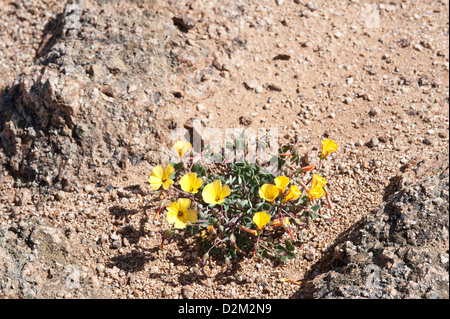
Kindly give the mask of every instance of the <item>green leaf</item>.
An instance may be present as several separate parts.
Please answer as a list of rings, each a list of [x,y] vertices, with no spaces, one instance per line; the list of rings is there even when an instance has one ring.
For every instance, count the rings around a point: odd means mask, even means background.
[[[314,212],[318,211],[321,207],[320,204],[317,204],[313,206],[312,205],[311,210]]]
[[[267,255],[267,250],[265,250],[260,254],[261,258],[261,259],[265,259]]]
[[[291,251],[287,252],[287,256],[290,260],[291,259],[295,258],[295,253]]]
[[[275,245],[274,247],[277,252],[286,252],[286,248],[280,245]]]
[[[295,249],[295,248],[289,240],[285,240],[285,244],[288,251],[294,251]]]
[[[280,261],[283,262],[289,257],[286,255],[284,255],[280,257]]]

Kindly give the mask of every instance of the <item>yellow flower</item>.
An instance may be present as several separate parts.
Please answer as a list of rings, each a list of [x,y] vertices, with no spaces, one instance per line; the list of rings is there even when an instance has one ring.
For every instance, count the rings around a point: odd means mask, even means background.
[[[179,182],[181,187],[183,191],[188,192],[194,194],[198,193],[198,189],[202,186],[203,182],[202,178],[197,178],[197,174],[195,173],[188,173],[181,178]]]
[[[271,217],[270,215],[264,212],[256,212],[253,218],[253,222],[256,224],[258,229],[261,230],[262,230],[265,225],[270,221]]]
[[[173,147],[177,152],[180,157],[183,157],[186,153],[192,146],[191,143],[184,141],[180,140],[176,142]]]
[[[222,204],[227,196],[229,196],[231,193],[230,187],[226,185],[222,187],[222,184],[220,180],[217,180],[205,186],[204,191],[203,189],[202,195],[203,199],[206,203],[215,205],[216,204]]]
[[[161,186],[162,185],[165,190],[167,190],[173,185],[174,181],[170,179],[170,177],[174,172],[175,171],[172,165],[168,164],[164,170],[163,165],[159,165],[153,168],[152,173],[149,178],[148,181],[150,184],[153,190],[158,190]]]
[[[265,184],[260,188],[259,192],[259,196],[267,201],[272,202],[276,199],[279,194],[280,191],[279,190],[275,185],[269,184]]]
[[[321,159],[323,159],[329,155],[337,150],[338,146],[334,141],[330,139],[325,139],[327,140],[322,141],[322,148]]]
[[[311,188],[308,195],[309,195],[310,200],[317,199],[322,197],[326,195],[325,190],[324,192],[323,188],[327,182],[326,182],[325,178],[322,177],[316,174],[314,174],[312,179],[312,183]]]
[[[191,200],[187,198],[180,198],[177,202],[173,202],[167,206],[168,211],[167,216],[167,220],[170,224],[174,224],[174,228],[181,229],[185,228],[190,223],[195,223],[197,220],[197,212],[194,210],[190,210],[189,208],[191,204]]]
[[[275,179],[275,186],[279,189],[281,193],[284,193],[290,181],[288,177],[284,176],[280,176],[276,178]]]
[[[313,174],[312,183],[312,187],[316,186],[314,185],[319,185],[323,187],[327,183],[326,179],[317,174]]]
[[[292,201],[297,199],[301,197],[302,193],[302,191],[296,185],[292,185],[289,190],[285,196],[286,197],[282,200],[285,202],[288,201]]]

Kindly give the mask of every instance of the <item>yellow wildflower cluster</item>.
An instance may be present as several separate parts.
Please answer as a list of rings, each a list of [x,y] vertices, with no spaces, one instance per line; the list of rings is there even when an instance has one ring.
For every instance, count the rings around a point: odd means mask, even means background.
[[[236,175],[219,176],[215,170],[208,178],[205,173],[210,167],[206,165],[204,170],[193,169],[193,165],[187,165],[183,160],[193,146],[187,141],[177,141],[173,146],[180,159],[180,163],[176,164],[172,162],[166,166],[159,165],[153,168],[148,181],[153,190],[164,190],[164,199],[159,208],[156,218],[168,199],[178,192],[182,196],[166,206],[167,213],[166,218],[168,223],[175,229],[184,229],[189,226],[199,227],[202,240],[211,240],[210,247],[201,260],[204,264],[212,248],[221,249],[228,252],[231,248],[240,253],[243,248],[239,246],[237,237],[241,236],[246,233],[256,237],[257,242],[253,251],[253,255],[263,256],[267,252],[281,253],[282,258],[291,257],[294,247],[290,243],[283,251],[278,245],[277,252],[265,245],[260,244],[261,235],[269,225],[274,228],[281,227],[295,240],[290,228],[292,219],[299,225],[299,216],[309,212],[314,215],[320,207],[321,198],[326,196],[329,207],[333,207],[327,187],[328,181],[318,174],[312,174],[312,178],[308,180],[309,188],[296,174],[301,174],[315,170],[315,165],[294,168],[290,165],[280,174],[274,175],[262,173],[260,167],[254,168],[248,164],[243,165],[235,164],[222,171]],[[321,161],[337,150],[338,146],[332,139],[322,140],[322,148],[320,156]],[[296,154],[287,153],[283,151],[278,155],[295,162]],[[162,247],[164,240],[170,237],[173,231],[167,230],[163,237]],[[207,219],[199,221],[199,212],[206,213]],[[230,257],[226,256],[226,264],[230,266]],[[250,176],[250,180],[242,181],[243,176]],[[247,185],[251,186],[252,191],[246,190]],[[255,174],[261,174],[255,179]]]

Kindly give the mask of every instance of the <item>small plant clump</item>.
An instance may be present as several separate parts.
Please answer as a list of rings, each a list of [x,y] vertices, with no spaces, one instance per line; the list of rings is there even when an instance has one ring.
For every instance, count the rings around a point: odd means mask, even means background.
[[[251,254],[260,261],[269,256],[279,258],[281,262],[295,257],[294,236],[291,230],[292,225],[304,226],[317,218],[334,220],[329,214],[322,213],[321,208],[324,202],[331,208],[333,207],[326,178],[319,176],[322,162],[328,155],[337,150],[338,146],[333,140],[327,139],[322,142],[322,150],[318,167],[311,165],[301,167],[296,145],[283,146],[273,155],[276,162],[276,169],[272,172],[262,165],[253,163],[232,161],[230,157],[211,152],[209,145],[200,153],[195,164],[191,156],[192,146],[189,142],[179,141],[173,146],[181,160],[177,163],[172,161],[164,167],[161,165],[155,166],[148,180],[153,190],[161,192],[161,202],[154,218],[158,220],[161,210],[166,209],[166,218],[171,227],[162,233],[161,250],[165,242],[172,240],[177,230],[184,230],[193,234],[200,234],[204,256],[200,260],[204,264],[212,254],[223,254],[227,266],[231,269],[231,261],[241,254]],[[242,134],[231,143],[227,142],[227,150],[243,150],[244,140]],[[274,243],[274,239],[283,236],[268,236],[278,230],[287,233],[292,241],[286,239]],[[308,183],[302,182],[301,175],[316,170],[320,171],[314,174]]]

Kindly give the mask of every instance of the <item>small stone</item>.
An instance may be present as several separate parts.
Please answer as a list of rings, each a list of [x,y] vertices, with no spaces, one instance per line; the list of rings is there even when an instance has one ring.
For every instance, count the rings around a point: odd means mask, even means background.
[[[106,86],[100,91],[104,94],[110,97],[114,97],[114,91],[111,86],[107,85],[109,86]]]
[[[378,146],[380,142],[379,142],[378,138],[374,137],[367,143],[367,145],[368,147],[373,148],[377,146],[377,144]]]
[[[372,108],[369,112],[369,114],[372,118],[373,117],[380,114],[381,112],[381,110],[380,109],[375,107],[376,108]]]
[[[252,118],[250,116],[246,115],[245,116],[241,116],[239,119],[240,124],[246,126],[247,126],[251,125],[252,121]]]
[[[307,8],[313,12],[318,10],[319,7],[317,3],[312,2],[308,2],[307,7]]]
[[[16,197],[15,201],[16,205],[21,206],[22,206],[33,203],[32,202],[32,195],[31,191],[27,188],[22,188],[24,189],[21,189]]]
[[[191,18],[185,15],[184,15],[180,17],[173,17],[172,19],[175,25],[177,25],[181,30],[186,32],[194,28],[196,24],[194,19]]]
[[[421,76],[423,77],[420,77],[418,82],[419,86],[425,86],[429,84],[430,84],[430,80],[429,76],[425,75]]]
[[[348,105],[350,105],[352,102],[353,101],[351,97],[348,97],[344,99],[344,103]]]
[[[334,37],[339,38],[340,38],[344,35],[339,31],[337,30],[333,32]]]
[[[191,299],[193,295],[192,291],[188,288],[187,287],[182,289],[184,290],[182,291],[183,295],[186,299]]]
[[[245,81],[244,84],[245,88],[249,90],[253,90],[258,86],[256,82],[253,80],[248,80],[250,81]]]
[[[56,200],[60,201],[64,200],[66,196],[64,191],[58,191],[55,197],[56,199]]]
[[[115,242],[114,240],[111,247],[114,249],[117,249],[121,247],[121,241],[117,240]]]
[[[282,88],[277,84],[270,83],[272,84],[268,84],[268,88],[273,91],[281,92],[282,90]]]
[[[263,87],[260,85],[259,85],[255,88],[255,92],[259,94],[260,93],[263,91]]]
[[[150,269],[150,273],[151,273],[155,274],[159,272],[159,267],[154,265],[154,267],[153,265]]]

